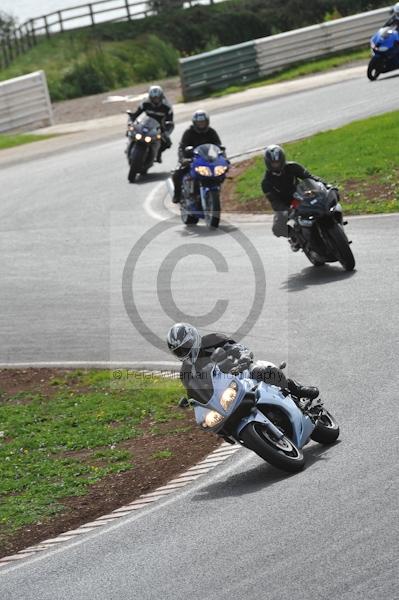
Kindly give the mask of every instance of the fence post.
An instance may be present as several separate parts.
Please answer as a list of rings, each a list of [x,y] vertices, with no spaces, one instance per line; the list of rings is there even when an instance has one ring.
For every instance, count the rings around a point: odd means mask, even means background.
[[[9,58],[6,44],[4,38],[3,40],[2,38],[1,43],[3,58],[4,66],[7,67],[10,65],[10,61]]]
[[[57,11],[58,13],[59,22],[60,32],[64,32],[63,22],[62,15],[62,11]]]
[[[7,36],[6,40],[8,53],[9,57],[9,61],[11,62],[13,60],[14,56],[14,54],[10,38]]]
[[[89,8],[91,20],[91,26],[94,26],[95,24],[93,8],[92,4],[89,4],[88,6]]]
[[[129,0],[125,0],[125,3],[127,15],[129,22],[131,19],[131,15],[130,11]]]
[[[50,33],[47,19],[47,16],[43,16],[44,21],[45,25],[46,35],[48,39],[50,37]]]
[[[17,34],[17,30],[14,29],[13,34],[15,51],[17,56],[21,53],[21,50],[19,40]]]
[[[29,23],[31,27],[31,33],[33,44],[35,45],[37,44],[36,33],[35,27],[34,24],[35,19],[31,19],[29,22]]]
[[[32,48],[33,44],[32,43],[31,37],[31,33],[28,26],[28,23],[24,23],[25,33],[25,40],[26,38],[28,48]]]

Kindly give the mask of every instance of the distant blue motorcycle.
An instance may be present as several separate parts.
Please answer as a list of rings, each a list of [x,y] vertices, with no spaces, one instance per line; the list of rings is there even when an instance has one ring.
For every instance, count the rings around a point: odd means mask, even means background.
[[[302,449],[311,439],[322,444],[331,444],[336,441],[339,435],[339,427],[330,413],[325,410],[321,401],[296,398],[275,386],[251,379],[248,368],[236,376],[230,373],[234,367],[223,349],[219,348],[214,351],[210,362],[201,374],[198,397],[204,398],[204,403],[194,399],[180,401],[180,406],[193,406],[197,422],[203,430],[215,433],[231,444],[238,443],[253,451],[273,466],[289,472],[296,472],[304,468],[305,460]],[[226,373],[225,362],[230,361],[229,368]]]
[[[184,149],[186,160],[190,160],[189,172],[184,175],[182,182],[182,194],[180,203],[181,217],[184,225],[195,225],[200,219],[204,219],[208,228],[213,229],[219,226],[221,206],[220,201],[220,190],[230,164],[226,158],[223,149],[213,144],[203,144],[195,148],[189,147]]]
[[[399,33],[395,28],[389,27],[383,27],[371,38],[371,44],[372,56],[367,69],[367,76],[372,81],[376,80],[381,73],[385,73],[399,68]]]

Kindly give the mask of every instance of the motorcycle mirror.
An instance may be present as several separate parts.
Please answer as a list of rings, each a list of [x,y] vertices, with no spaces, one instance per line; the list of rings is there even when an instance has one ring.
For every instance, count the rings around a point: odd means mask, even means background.
[[[279,369],[282,370],[287,366],[287,364],[285,361],[283,362],[279,365]]]
[[[211,360],[216,363],[218,363],[226,359],[227,355],[227,354],[223,348],[216,348],[213,352],[211,356]]]
[[[192,158],[194,153],[194,147],[192,146],[188,146],[184,148],[184,157],[187,158]]]

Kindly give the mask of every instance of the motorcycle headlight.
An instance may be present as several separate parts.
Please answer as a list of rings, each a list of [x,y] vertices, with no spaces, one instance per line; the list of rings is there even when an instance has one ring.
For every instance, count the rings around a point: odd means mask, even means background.
[[[157,136],[156,136],[158,140],[161,139],[161,134],[157,134]]]
[[[195,170],[199,175],[207,177],[212,176],[212,172],[210,168],[206,166],[199,166],[195,168]]]
[[[227,170],[227,167],[225,166],[219,165],[215,167],[214,172],[216,176],[220,176],[224,174]]]
[[[202,423],[202,428],[208,428],[206,427],[212,428],[218,425],[224,418],[221,414],[216,411],[212,410],[210,410],[206,415],[205,419]]]
[[[143,136],[141,135],[143,134],[137,133],[135,135],[135,139],[137,140],[141,140]]]
[[[220,399],[220,403],[224,410],[227,411],[231,405],[235,400],[237,396],[238,389],[237,385],[234,381],[223,393]]]
[[[146,143],[150,143],[152,140],[151,136],[145,136],[144,140]]]

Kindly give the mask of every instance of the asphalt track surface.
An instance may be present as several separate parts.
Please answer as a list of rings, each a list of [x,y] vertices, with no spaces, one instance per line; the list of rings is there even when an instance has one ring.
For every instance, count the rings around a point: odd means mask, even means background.
[[[154,506],[61,548],[0,570],[0,595],[3,600],[123,599],[267,599],[395,600],[399,597],[398,570],[398,422],[397,399],[398,312],[397,308],[399,216],[352,218],[348,226],[358,269],[350,275],[334,265],[315,270],[302,255],[289,253],[286,241],[272,238],[269,220],[225,221],[219,231],[209,234],[202,225],[187,232],[175,218],[163,207],[161,183],[175,161],[171,155],[142,184],[127,185],[122,142],[113,140],[6,167],[1,173],[2,189],[9,191],[1,204],[0,279],[2,283],[1,362],[48,361],[169,361],[159,341],[176,316],[196,317],[202,330],[245,331],[243,339],[261,359],[287,360],[289,374],[320,386],[326,405],[341,423],[341,442],[327,449],[313,443],[306,447],[307,469],[294,476],[283,475],[244,449],[206,477]],[[212,120],[231,154],[276,141],[282,142],[397,107],[399,92],[395,78],[370,84],[363,78],[212,115]],[[223,313],[214,323],[204,315],[216,307]],[[184,125],[180,123],[173,138],[178,139]],[[265,299],[259,283],[265,278]],[[128,298],[125,311],[122,288]],[[254,312],[244,326],[252,305]],[[139,257],[132,269],[134,253]]]

